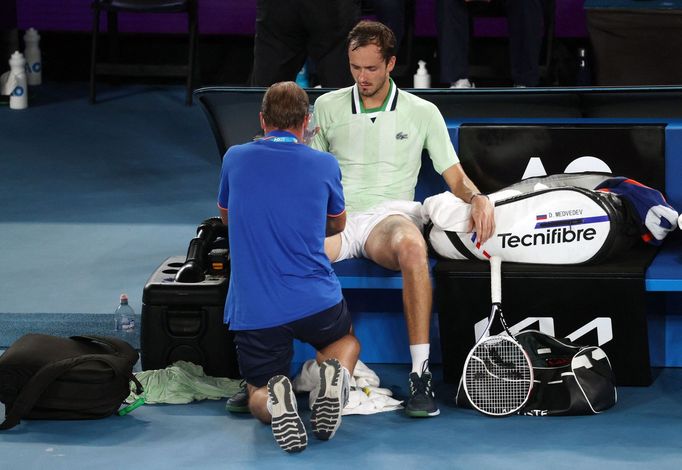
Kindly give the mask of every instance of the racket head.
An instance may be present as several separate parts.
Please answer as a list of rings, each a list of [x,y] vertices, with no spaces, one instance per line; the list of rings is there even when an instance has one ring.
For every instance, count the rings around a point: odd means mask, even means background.
[[[462,380],[465,393],[473,407],[482,413],[491,416],[508,416],[521,410],[530,397],[532,389],[534,377],[532,365],[528,356],[524,349],[514,338],[504,334],[485,337],[477,343],[467,356],[463,371]]]

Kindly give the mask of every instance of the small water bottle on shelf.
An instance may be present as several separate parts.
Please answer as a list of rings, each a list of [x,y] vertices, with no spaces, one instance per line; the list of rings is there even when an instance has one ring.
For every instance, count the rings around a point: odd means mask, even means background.
[[[587,56],[587,52],[585,48],[578,48],[578,59],[576,81],[576,86],[588,86],[592,85],[591,75],[591,71],[589,65]]]
[[[418,60],[418,68],[413,78],[414,80],[413,86],[417,89],[423,89],[430,88],[430,76],[426,68],[426,62],[422,60]]]
[[[307,69],[307,65],[305,62],[304,64],[300,71],[297,73],[295,81],[301,88],[308,88],[310,84],[309,83],[308,73]]]
[[[132,332],[135,327],[135,322],[134,311],[128,303],[128,296],[125,294],[120,294],[120,303],[115,312],[115,331]]]
[[[33,28],[29,28],[24,35],[25,49],[24,54],[26,61],[26,70],[28,85],[40,85],[42,82],[42,69],[41,52],[39,46],[40,36],[37,30]]]

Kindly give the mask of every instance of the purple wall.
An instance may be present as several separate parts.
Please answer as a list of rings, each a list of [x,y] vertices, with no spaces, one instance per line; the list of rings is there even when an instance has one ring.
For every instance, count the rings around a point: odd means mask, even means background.
[[[90,8],[91,0],[16,0],[17,6],[18,27],[23,30],[34,26],[37,30],[65,31],[90,31],[92,27],[92,13]],[[208,34],[224,34],[253,35],[255,20],[255,0],[199,0],[200,12],[199,24],[201,33]],[[119,21],[119,30],[129,32],[179,32],[187,29],[186,15],[122,14]],[[105,25],[104,18],[101,24]]]
[[[17,8],[17,25],[22,30],[34,27],[39,30],[64,31],[90,31],[92,18],[90,8],[91,0],[16,0]],[[201,34],[220,34],[253,35],[254,29],[256,0],[199,0],[200,17],[199,22]],[[120,22],[120,30],[130,32],[180,32],[187,27],[182,15],[141,15],[122,15]],[[583,0],[557,0],[556,29],[558,37],[587,37]],[[436,0],[417,0],[416,21],[416,35],[432,37],[436,35],[434,12]],[[506,35],[504,21],[492,19],[478,22],[477,27],[482,35]]]
[[[572,38],[587,37],[586,18],[583,6],[584,0],[556,0],[556,36]],[[421,36],[436,36],[436,28],[434,15],[436,0],[416,0],[417,4],[416,19],[416,35]],[[506,36],[506,21],[502,19],[488,18],[490,19],[477,19],[476,26],[477,34],[485,36]]]

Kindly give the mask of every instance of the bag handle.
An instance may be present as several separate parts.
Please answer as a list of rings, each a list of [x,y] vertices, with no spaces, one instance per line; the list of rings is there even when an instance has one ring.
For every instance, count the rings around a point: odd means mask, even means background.
[[[111,342],[108,337],[93,335],[75,335],[68,338],[78,342],[85,343],[94,343],[103,346],[109,350],[114,354],[118,355],[120,352],[120,350],[115,343]]]
[[[445,231],[446,236],[459,252],[469,260],[476,261],[480,259],[462,242],[457,232]]]
[[[134,382],[136,386],[136,394],[142,394],[142,386],[129,369],[127,362],[122,358],[101,354],[90,354],[76,357],[69,358],[46,365],[39,369],[24,386],[13,404],[11,409],[6,411],[5,421],[0,425],[0,430],[10,429],[19,424],[22,417],[29,412],[50,384],[74,367],[87,361],[98,361],[109,365],[114,371],[116,375],[126,377]]]

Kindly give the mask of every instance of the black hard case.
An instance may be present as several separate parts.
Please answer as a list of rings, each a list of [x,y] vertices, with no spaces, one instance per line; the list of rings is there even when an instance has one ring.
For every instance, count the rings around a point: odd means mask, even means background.
[[[141,318],[141,365],[144,370],[164,368],[179,360],[189,361],[202,366],[208,376],[239,378],[239,372],[233,338],[233,334],[223,322],[224,308],[230,276],[219,276],[207,275],[204,281],[196,283],[183,283],[174,281],[175,275],[186,259],[183,255],[167,258],[152,274],[144,288]]]

